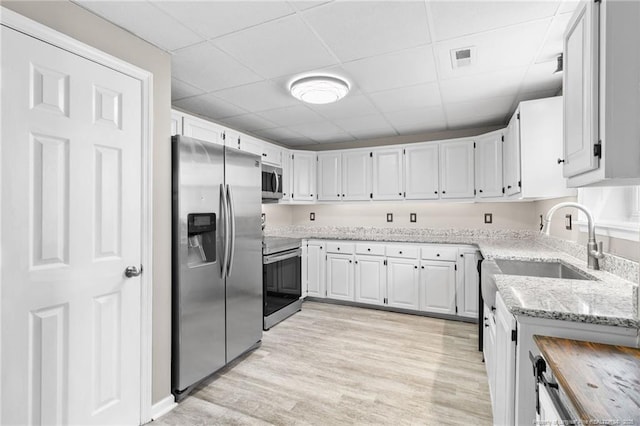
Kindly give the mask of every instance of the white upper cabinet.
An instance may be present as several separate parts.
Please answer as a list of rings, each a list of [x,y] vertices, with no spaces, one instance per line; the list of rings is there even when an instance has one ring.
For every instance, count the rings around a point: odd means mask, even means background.
[[[233,129],[225,128],[224,131],[224,138],[225,146],[232,147],[230,148],[240,149],[240,140],[243,135],[239,132]]]
[[[279,146],[266,142],[261,142],[263,162],[264,163],[279,167],[282,166],[283,158],[283,149]]]
[[[246,152],[252,153],[261,157],[264,163],[263,146],[263,141],[257,139],[247,135],[241,135],[238,145],[238,148]]]
[[[291,199],[295,201],[312,201],[316,199],[316,153],[308,151],[292,151],[293,174],[292,195]]]
[[[568,177],[577,175],[597,168],[599,164],[599,157],[594,155],[594,147],[598,142],[598,116],[597,101],[598,85],[598,69],[597,65],[598,53],[598,7],[594,1],[584,1],[579,4],[566,30],[564,39],[563,74],[563,90],[565,98],[564,109],[564,175]]]
[[[317,186],[318,194],[317,198],[321,201],[340,200],[342,195],[342,178],[341,174],[342,170],[341,157],[341,153],[331,152],[319,153],[317,156]]]
[[[457,199],[474,197],[474,151],[473,140],[459,140],[461,141],[443,142],[440,145],[441,198],[453,198]]]
[[[562,131],[563,127],[562,108],[562,97],[547,98],[521,102],[512,117],[504,134],[503,153],[503,172],[505,192],[510,198],[523,199],[533,199],[554,198],[575,195],[576,191],[567,187],[567,183],[562,174],[562,165],[558,161],[562,154]]]
[[[181,135],[183,134],[182,123],[183,118],[183,114],[179,113],[178,111],[172,110],[171,113],[171,135],[173,136],[177,135]]]
[[[403,148],[385,148],[383,149],[377,149],[373,151],[373,181],[372,198],[375,200],[396,200],[403,199]]]
[[[225,128],[217,124],[188,115],[184,115],[183,120],[183,135],[189,137],[221,145],[225,144],[224,134]]]
[[[510,120],[505,132],[503,148],[503,176],[506,196],[511,196],[519,193],[521,185],[520,145],[520,115],[518,110],[516,110]]]
[[[502,130],[480,136],[475,139],[475,169],[477,197],[482,198],[503,197],[503,188],[502,147],[504,138]]]
[[[344,151],[342,154],[342,191],[341,195],[343,200],[366,200],[370,199],[372,190],[371,175],[371,164],[372,160],[370,151],[363,151]]]
[[[293,176],[293,172],[292,155],[289,150],[283,149],[281,154],[282,162],[282,180],[283,194],[282,201],[288,201],[291,199]]]
[[[439,143],[428,143],[418,145],[406,146],[405,151],[405,198],[414,200],[431,199],[439,199]]]
[[[637,43],[640,38],[640,1],[581,1],[577,7],[564,35],[564,71],[563,75],[564,99],[564,140],[563,167],[570,187],[597,185],[630,185],[640,183],[640,89],[640,50]]]

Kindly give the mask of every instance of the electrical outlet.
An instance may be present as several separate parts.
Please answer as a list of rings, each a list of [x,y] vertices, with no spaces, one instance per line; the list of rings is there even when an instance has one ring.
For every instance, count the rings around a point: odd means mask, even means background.
[[[410,222],[414,223],[417,222],[417,214],[415,213],[410,213]]]
[[[487,224],[492,224],[492,213],[485,213],[484,216],[484,223]]]
[[[310,212],[310,221],[315,221],[315,214],[314,212]]]
[[[388,213],[386,214],[387,222],[393,222],[393,215],[392,213]]]
[[[572,215],[570,214],[566,214],[565,217],[565,226],[566,230],[572,230]]]

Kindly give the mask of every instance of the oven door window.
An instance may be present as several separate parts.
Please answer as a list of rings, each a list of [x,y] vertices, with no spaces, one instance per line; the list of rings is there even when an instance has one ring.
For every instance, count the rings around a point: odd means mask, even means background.
[[[263,265],[264,301],[264,314],[269,315],[299,299],[301,295],[301,257],[298,256],[268,264]]]

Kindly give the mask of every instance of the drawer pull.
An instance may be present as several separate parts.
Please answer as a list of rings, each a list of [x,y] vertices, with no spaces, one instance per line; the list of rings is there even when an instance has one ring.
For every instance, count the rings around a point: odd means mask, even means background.
[[[401,251],[399,251],[399,254],[403,254],[403,252]]]
[[[435,255],[438,257],[440,257],[440,254],[438,253]]]
[[[372,248],[367,248],[367,252],[368,250],[370,253],[371,249]]]

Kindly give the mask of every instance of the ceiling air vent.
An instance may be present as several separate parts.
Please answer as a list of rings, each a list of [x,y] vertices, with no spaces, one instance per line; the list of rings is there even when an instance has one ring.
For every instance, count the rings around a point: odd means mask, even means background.
[[[465,67],[471,65],[475,61],[476,55],[476,47],[464,47],[466,48],[455,49],[450,51],[451,57],[452,67],[454,68]]]

